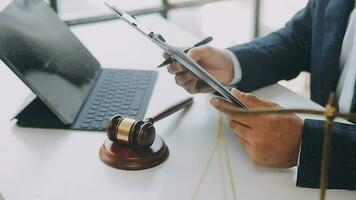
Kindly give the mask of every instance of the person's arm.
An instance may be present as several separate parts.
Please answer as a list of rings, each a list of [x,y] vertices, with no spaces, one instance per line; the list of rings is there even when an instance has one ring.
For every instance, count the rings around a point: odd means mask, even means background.
[[[332,141],[330,151],[329,177],[328,184],[330,189],[356,189],[356,125],[352,125],[339,123],[334,123],[333,126]],[[319,188],[320,171],[324,131],[324,127],[325,121],[313,120],[306,120],[305,119],[301,144],[301,151],[299,161],[297,182],[297,186]]]
[[[312,12],[314,5],[313,0],[311,0],[305,8],[299,12],[287,23],[286,27],[278,31],[272,33],[264,37],[256,39],[246,44],[238,45],[228,48],[238,59],[241,66],[242,78],[237,87],[241,90],[248,92],[284,79],[291,79],[297,76],[302,71],[309,71],[310,62],[311,40]]]

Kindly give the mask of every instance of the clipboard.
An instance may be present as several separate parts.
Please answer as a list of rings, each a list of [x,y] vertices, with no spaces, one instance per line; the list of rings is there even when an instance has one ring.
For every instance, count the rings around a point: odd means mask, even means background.
[[[225,100],[244,109],[250,110],[243,102],[232,95],[229,90],[208,73],[207,71],[191,58],[180,49],[180,48],[167,44],[163,36],[154,32],[150,29],[141,24],[135,17],[128,14],[124,12],[118,8],[107,3],[104,4],[120,18],[123,20],[136,30],[147,37],[150,41],[154,43],[170,55],[194,74],[214,89],[222,96],[225,97]]]

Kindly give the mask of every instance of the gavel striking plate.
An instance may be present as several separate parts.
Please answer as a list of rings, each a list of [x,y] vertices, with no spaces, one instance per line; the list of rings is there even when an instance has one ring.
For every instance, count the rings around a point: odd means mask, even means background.
[[[180,110],[189,106],[193,103],[193,98],[187,98],[173,105],[159,113],[152,118],[148,118],[143,121],[128,118],[118,115],[112,117],[107,126],[106,130],[108,137],[100,149],[99,155],[101,160],[106,164],[117,169],[132,170],[141,170],[154,167],[165,161],[169,155],[169,151],[167,146],[159,135],[156,135],[156,131],[154,127],[154,123]]]

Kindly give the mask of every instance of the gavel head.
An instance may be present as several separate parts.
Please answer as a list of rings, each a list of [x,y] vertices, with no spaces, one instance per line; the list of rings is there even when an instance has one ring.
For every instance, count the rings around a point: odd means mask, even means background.
[[[129,118],[125,118],[121,116],[117,115],[112,117],[109,122],[107,126],[106,130],[108,137],[111,141],[120,143],[121,144],[133,146],[138,147],[150,147],[153,143],[155,139],[156,133],[155,129],[153,125],[153,121],[149,118],[144,121],[139,121]]]

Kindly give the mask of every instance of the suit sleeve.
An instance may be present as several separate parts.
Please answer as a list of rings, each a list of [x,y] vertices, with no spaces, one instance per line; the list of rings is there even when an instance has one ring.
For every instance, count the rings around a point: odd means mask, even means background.
[[[329,168],[329,177],[328,181],[329,189],[356,189],[356,125],[352,125],[339,123],[334,123],[332,131],[332,140],[330,149]],[[297,186],[319,188],[320,170],[322,157],[322,153],[324,130],[324,125],[325,121],[311,120],[305,120],[301,145],[301,151],[299,161],[297,181]]]
[[[310,62],[312,17],[313,1],[309,1],[308,5],[304,9],[300,11],[289,21],[285,27],[264,37],[256,39],[248,43],[234,46],[227,49],[235,54],[241,64],[242,78],[240,82],[237,86],[240,90],[247,92],[278,82],[279,80],[295,78],[301,71],[309,71]]]

